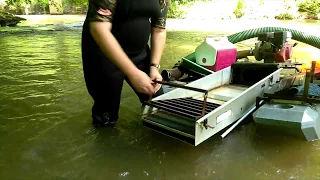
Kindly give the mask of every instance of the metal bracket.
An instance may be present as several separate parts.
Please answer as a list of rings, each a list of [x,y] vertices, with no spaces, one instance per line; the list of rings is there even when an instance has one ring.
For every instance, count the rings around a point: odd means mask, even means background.
[[[206,119],[202,122],[204,124],[202,125],[206,128],[205,129],[211,128],[212,129],[215,127],[210,126],[208,123],[208,119]]]

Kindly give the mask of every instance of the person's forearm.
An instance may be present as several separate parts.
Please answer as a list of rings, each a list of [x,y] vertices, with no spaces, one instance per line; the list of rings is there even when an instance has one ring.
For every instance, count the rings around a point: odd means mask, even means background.
[[[152,28],[151,39],[151,62],[149,63],[159,64],[165,47],[166,39],[166,29],[154,28]]]
[[[90,24],[90,31],[93,37],[97,43],[108,59],[109,59],[123,72],[128,76],[132,75],[136,72],[137,68],[125,53],[118,42],[113,35],[110,30],[111,28],[111,23],[107,24],[103,22],[95,22]]]

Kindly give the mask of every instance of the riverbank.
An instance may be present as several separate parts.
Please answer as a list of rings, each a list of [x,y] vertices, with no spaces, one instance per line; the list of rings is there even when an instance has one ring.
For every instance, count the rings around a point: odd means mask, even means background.
[[[26,19],[14,15],[6,12],[4,12],[0,10],[0,27],[11,26],[15,26],[22,21],[25,21]]]
[[[268,19],[262,20],[248,20],[244,19],[224,20],[207,20],[185,19],[172,19],[168,18],[167,21],[167,30],[172,31],[204,31],[211,32],[232,33],[237,32],[248,29],[267,26],[278,26],[290,28],[303,31],[312,34],[320,36],[319,32],[320,32],[319,20],[287,20],[289,21]],[[17,31],[30,28],[37,27],[39,26],[43,28],[46,26],[55,25],[68,26],[73,24],[74,26],[81,27],[85,19],[85,15],[22,15],[21,17],[27,20],[22,22],[16,27],[12,27],[0,28],[0,32],[3,31]]]

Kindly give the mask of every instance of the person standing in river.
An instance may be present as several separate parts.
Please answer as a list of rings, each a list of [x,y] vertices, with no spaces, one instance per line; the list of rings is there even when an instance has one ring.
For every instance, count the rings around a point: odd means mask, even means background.
[[[124,79],[131,86],[139,98],[141,102],[148,100],[151,94],[154,97],[164,93],[160,84],[155,84],[153,80],[163,81],[159,72],[160,62],[164,48],[166,39],[166,32],[167,0],[89,0],[89,6],[87,15],[83,26],[82,37],[82,58],[84,77],[87,89],[94,101],[92,108],[92,121],[93,125],[103,126],[115,123],[119,117],[120,98]],[[149,47],[148,42],[151,34],[151,47]]]

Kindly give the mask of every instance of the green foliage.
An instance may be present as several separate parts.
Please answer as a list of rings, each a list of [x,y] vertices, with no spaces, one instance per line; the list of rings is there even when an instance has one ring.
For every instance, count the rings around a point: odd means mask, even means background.
[[[277,19],[284,20],[292,20],[297,18],[293,11],[292,11],[296,6],[297,8],[296,4],[289,4],[291,3],[286,0],[283,0],[284,4],[283,9],[284,11],[274,17]]]
[[[60,9],[53,0],[6,0],[7,7],[6,5],[5,10],[12,13],[20,14],[24,14],[24,8],[26,4],[30,5],[30,14],[44,14],[49,13],[49,5],[53,5],[55,7],[59,10]],[[63,10],[64,8],[64,13],[68,14],[69,13],[82,13],[82,14],[86,12],[88,5],[88,0],[62,0]]]
[[[168,8],[168,13],[167,17],[170,18],[175,18],[180,17],[185,13],[180,7],[178,3],[174,2],[172,2],[172,3],[169,9]]]
[[[186,5],[190,3],[191,2],[193,2],[193,0],[171,0],[172,5],[173,4],[177,4]]]
[[[303,1],[298,2],[299,12],[305,13],[306,14],[308,18],[317,19],[319,14],[320,14],[320,0],[303,0]]]
[[[88,7],[88,0],[63,0],[63,6],[64,12],[68,14],[68,13],[73,14],[71,13],[76,14],[74,13],[78,14],[82,14],[86,12]]]
[[[4,7],[4,9],[5,11],[10,12],[16,14],[24,14],[25,8],[26,5],[30,5],[30,11],[38,14],[41,13],[41,14],[46,12],[49,8],[49,0],[5,0],[6,4],[8,5]]]
[[[295,16],[289,13],[281,13],[275,17],[275,19],[284,20],[291,20],[295,19]]]
[[[238,0],[236,8],[233,12],[237,18],[238,18],[242,17],[245,13],[245,8],[246,8],[244,0]],[[261,0],[260,1],[261,3]]]
[[[167,17],[170,18],[179,18],[183,16],[183,15],[187,13],[186,9],[193,5],[194,4],[196,0],[171,0],[169,4],[168,14]],[[211,1],[209,0],[198,0],[198,2],[201,1]]]
[[[76,6],[83,7],[87,8],[88,6],[88,0],[63,0],[63,5],[64,7],[69,6]]]
[[[12,5],[23,4],[21,3],[31,4],[32,1],[30,0],[5,0],[6,3]]]
[[[264,4],[264,0],[259,0],[259,5],[263,5]]]

